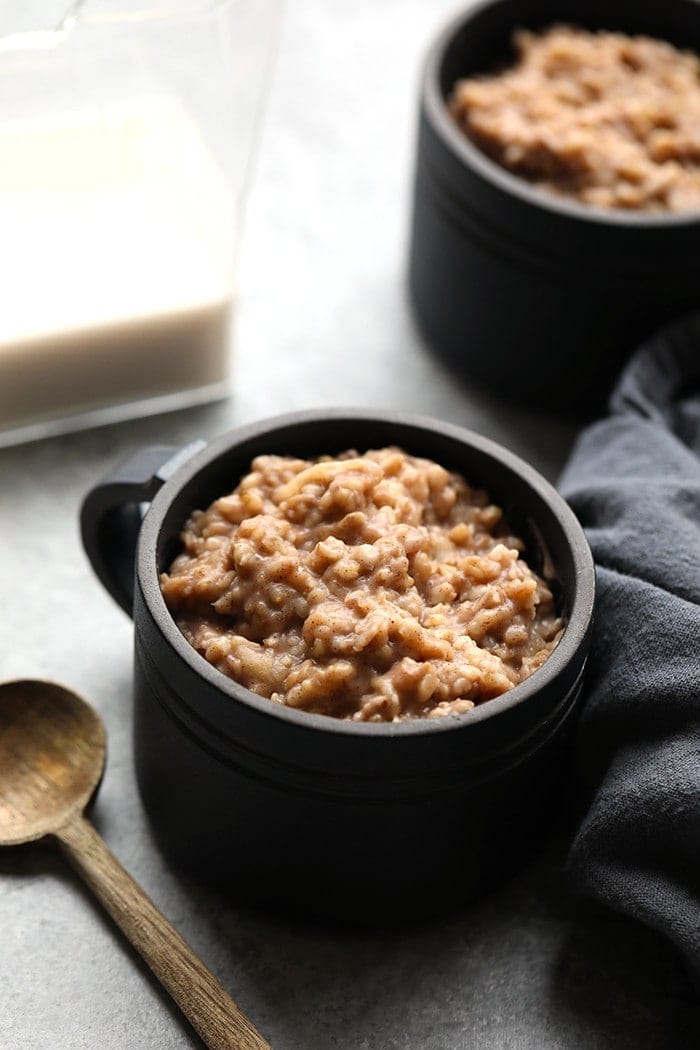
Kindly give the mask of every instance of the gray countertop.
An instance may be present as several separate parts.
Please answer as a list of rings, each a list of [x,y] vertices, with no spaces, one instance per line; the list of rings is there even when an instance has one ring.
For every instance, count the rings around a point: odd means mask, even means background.
[[[143,444],[205,439],[248,420],[299,407],[338,404],[372,405],[424,412],[474,428],[508,445],[554,479],[574,439],[574,427],[503,406],[455,379],[426,351],[411,322],[403,290],[419,56],[436,27],[454,5],[444,0],[291,0],[286,8],[246,215],[238,297],[235,392],[228,402],[0,451],[0,677],[47,677],[63,682],[92,699],[107,725],[109,762],[93,817],[108,844],[278,1050],[448,1050],[486,1048],[675,1050],[700,1045],[697,1010],[677,959],[652,933],[568,895],[562,873],[564,846],[558,841],[520,876],[482,901],[432,925],[393,931],[360,932],[314,929],[253,913],[177,875],[155,849],[135,787],[130,736],[131,625],[91,575],[78,539],[77,510],[84,491],[112,464]],[[58,857],[41,846],[0,854],[0,1047],[4,1050],[50,1050],[200,1046],[156,984]]]

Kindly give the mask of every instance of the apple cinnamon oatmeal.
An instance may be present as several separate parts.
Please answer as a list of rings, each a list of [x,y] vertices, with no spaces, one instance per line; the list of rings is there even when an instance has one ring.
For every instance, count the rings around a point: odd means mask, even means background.
[[[700,208],[700,57],[661,40],[610,32],[591,32],[565,26],[555,26],[541,32],[518,31],[513,35],[517,58],[515,65],[495,74],[461,80],[455,85],[449,104],[453,117],[474,143],[499,164],[544,189],[598,207],[678,212]]]
[[[510,535],[501,511],[485,493],[430,460],[414,457],[395,447],[358,454],[354,451],[310,461],[272,455],[259,456],[235,490],[193,514],[182,532],[183,549],[160,579],[165,600],[185,638],[215,667],[252,691],[286,706],[321,714],[366,721],[390,721],[463,712],[514,687],[545,662],[564,630],[548,586],[522,560],[522,541]]]

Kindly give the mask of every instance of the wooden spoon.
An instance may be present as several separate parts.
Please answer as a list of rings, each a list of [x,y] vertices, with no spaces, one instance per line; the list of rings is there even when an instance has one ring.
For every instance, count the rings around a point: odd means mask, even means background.
[[[22,679],[0,684],[0,845],[18,845],[50,836],[59,846],[205,1042],[212,1050],[270,1050],[269,1045],[250,1023],[224,989],[109,850],[83,812],[100,783],[104,767],[106,743],[105,730],[96,712],[81,697],[54,683]]]

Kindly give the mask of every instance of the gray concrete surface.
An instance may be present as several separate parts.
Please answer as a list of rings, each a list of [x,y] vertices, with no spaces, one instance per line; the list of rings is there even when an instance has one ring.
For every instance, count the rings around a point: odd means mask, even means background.
[[[347,932],[313,929],[255,914],[179,876],[156,851],[135,789],[130,739],[131,625],[93,579],[79,544],[76,513],[83,493],[114,462],[146,442],[177,443],[214,435],[244,421],[296,407],[336,404],[377,405],[426,412],[473,427],[507,444],[554,478],[574,438],[574,428],[505,407],[460,383],[429,356],[411,324],[403,287],[418,60],[433,30],[453,5],[442,0],[291,0],[287,5],[245,224],[238,311],[235,394],[230,402],[28,445],[0,453],[0,678],[43,676],[64,682],[91,698],[105,720],[109,738],[108,765],[94,817],[107,842],[279,1050],[628,1050],[682,1050],[700,1045],[697,1009],[677,959],[652,933],[568,896],[561,871],[565,847],[558,841],[519,877],[486,899],[435,924],[398,931]],[[137,1049],[200,1046],[130,950],[57,857],[42,847],[0,852],[0,1049],[7,1050]]]

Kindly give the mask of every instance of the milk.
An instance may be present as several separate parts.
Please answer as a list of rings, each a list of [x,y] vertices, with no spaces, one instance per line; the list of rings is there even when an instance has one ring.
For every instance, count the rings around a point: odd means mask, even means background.
[[[230,188],[188,114],[173,98],[155,97],[126,100],[113,106],[0,125],[0,431],[41,420],[63,420],[96,409],[187,392],[190,400],[219,389],[227,373],[231,309],[235,206]]]

